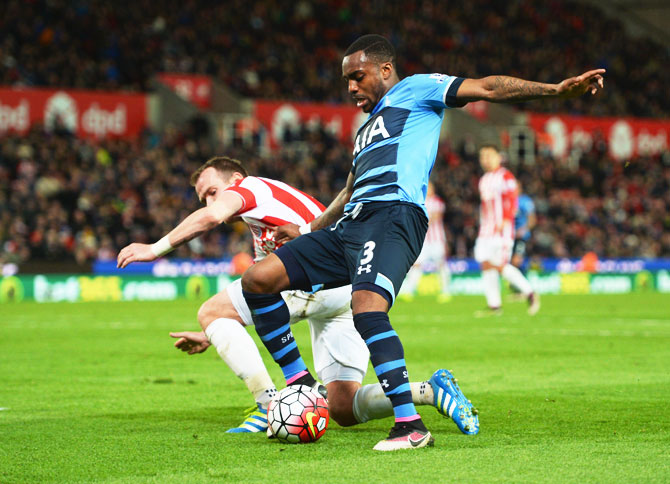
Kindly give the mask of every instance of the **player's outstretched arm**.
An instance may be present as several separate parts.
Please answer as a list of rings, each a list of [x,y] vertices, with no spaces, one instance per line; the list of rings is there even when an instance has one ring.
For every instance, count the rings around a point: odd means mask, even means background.
[[[202,208],[192,213],[162,239],[153,244],[133,243],[123,248],[117,258],[117,267],[124,268],[132,262],[145,262],[152,261],[164,255],[180,245],[227,221],[242,208],[243,201],[236,193],[222,193],[217,200]]]
[[[279,243],[285,243],[297,237],[302,233],[306,233],[327,227],[333,223],[342,216],[346,204],[350,199],[353,192],[353,184],[354,178],[351,172],[348,177],[346,186],[331,203],[321,215],[316,218],[307,226],[303,228],[293,224],[289,224],[278,227],[275,236],[275,240]]]
[[[203,331],[199,332],[186,331],[184,332],[171,332],[170,336],[178,339],[174,344],[174,346],[184,352],[186,352],[191,355],[204,352],[211,345],[207,337]]]
[[[605,69],[595,69],[574,77],[568,78],[557,84],[549,84],[537,82],[506,76],[491,76],[479,79],[465,79],[459,87],[456,97],[459,101],[469,102],[482,100],[499,103],[511,103],[527,101],[548,97],[569,98],[577,97],[589,92],[594,95],[600,90],[604,88],[604,77]]]

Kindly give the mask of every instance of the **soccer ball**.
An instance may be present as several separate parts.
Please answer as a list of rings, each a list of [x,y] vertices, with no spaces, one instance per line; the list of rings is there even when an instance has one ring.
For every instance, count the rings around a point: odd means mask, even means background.
[[[279,441],[287,443],[305,443],[317,441],[325,432],[329,421],[329,414],[326,400],[319,394],[307,386],[303,385],[288,386],[282,390],[273,398],[268,407],[268,424],[273,434]]]

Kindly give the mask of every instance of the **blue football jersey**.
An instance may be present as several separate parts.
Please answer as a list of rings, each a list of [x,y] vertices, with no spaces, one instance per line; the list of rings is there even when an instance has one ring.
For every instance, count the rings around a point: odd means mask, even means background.
[[[517,213],[515,219],[515,230],[518,232],[520,228],[527,227],[530,214],[534,213],[535,209],[534,204],[531,198],[526,194],[521,194],[518,198],[518,208]],[[528,240],[530,237],[530,230],[525,235],[521,237],[524,240]]]
[[[427,184],[436,156],[445,107],[461,107],[455,97],[459,87],[464,79],[443,74],[422,74],[407,77],[392,87],[378,103],[364,124],[359,128],[355,140],[352,173],[354,177],[353,195],[344,210],[351,210],[358,202],[389,201],[401,201],[417,204],[425,210],[425,203]]]

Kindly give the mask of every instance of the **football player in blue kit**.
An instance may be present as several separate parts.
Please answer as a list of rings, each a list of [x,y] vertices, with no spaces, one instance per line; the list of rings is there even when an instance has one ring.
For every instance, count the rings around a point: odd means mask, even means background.
[[[528,194],[522,192],[521,182],[518,182],[519,193],[518,200],[518,210],[515,219],[515,241],[512,253],[512,264],[521,270],[526,256],[526,245],[530,238],[532,229],[535,227],[537,218],[536,219],[535,206],[533,200]]]
[[[437,152],[440,131],[445,109],[462,106],[471,101],[517,102],[546,97],[573,97],[588,93],[594,94],[603,87],[603,69],[593,70],[555,84],[545,84],[504,76],[469,79],[443,74],[414,75],[401,80],[397,75],[395,50],[383,36],[365,35],[356,40],[345,52],[341,69],[349,91],[357,106],[370,115],[357,134],[353,154],[353,165],[345,187],[325,211],[308,225],[278,227],[278,240],[296,238],[245,272],[242,279],[244,297],[251,311],[259,337],[283,371],[287,384],[314,384],[314,379],[302,359],[288,323],[289,312],[279,293],[287,289],[313,290],[352,284],[352,306],[355,326],[370,350],[370,359],[379,381],[393,406],[395,423],[388,437],[375,445],[374,449],[383,451],[420,448],[433,444],[434,439],[423,423],[413,404],[402,344],[390,323],[388,314],[405,276],[421,251],[427,227],[427,215],[424,205],[427,184]],[[464,396],[450,372],[444,370],[437,376],[441,390],[435,393],[438,406],[445,409],[464,434],[476,434],[479,430],[478,417],[471,404]],[[352,382],[350,398],[355,405],[360,387]]]

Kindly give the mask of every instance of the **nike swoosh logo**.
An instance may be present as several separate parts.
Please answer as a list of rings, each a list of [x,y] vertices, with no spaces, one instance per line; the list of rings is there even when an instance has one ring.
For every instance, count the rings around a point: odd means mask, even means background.
[[[413,439],[411,435],[407,438],[409,442],[412,447],[416,447],[420,445],[428,438],[429,438],[429,434],[425,434],[427,435],[422,435],[420,439],[416,440]]]
[[[316,433],[314,427],[314,422],[313,424],[314,417],[318,417],[317,416],[314,412],[308,412],[306,415],[306,419],[308,424],[309,430],[312,435],[313,438],[316,438]]]

